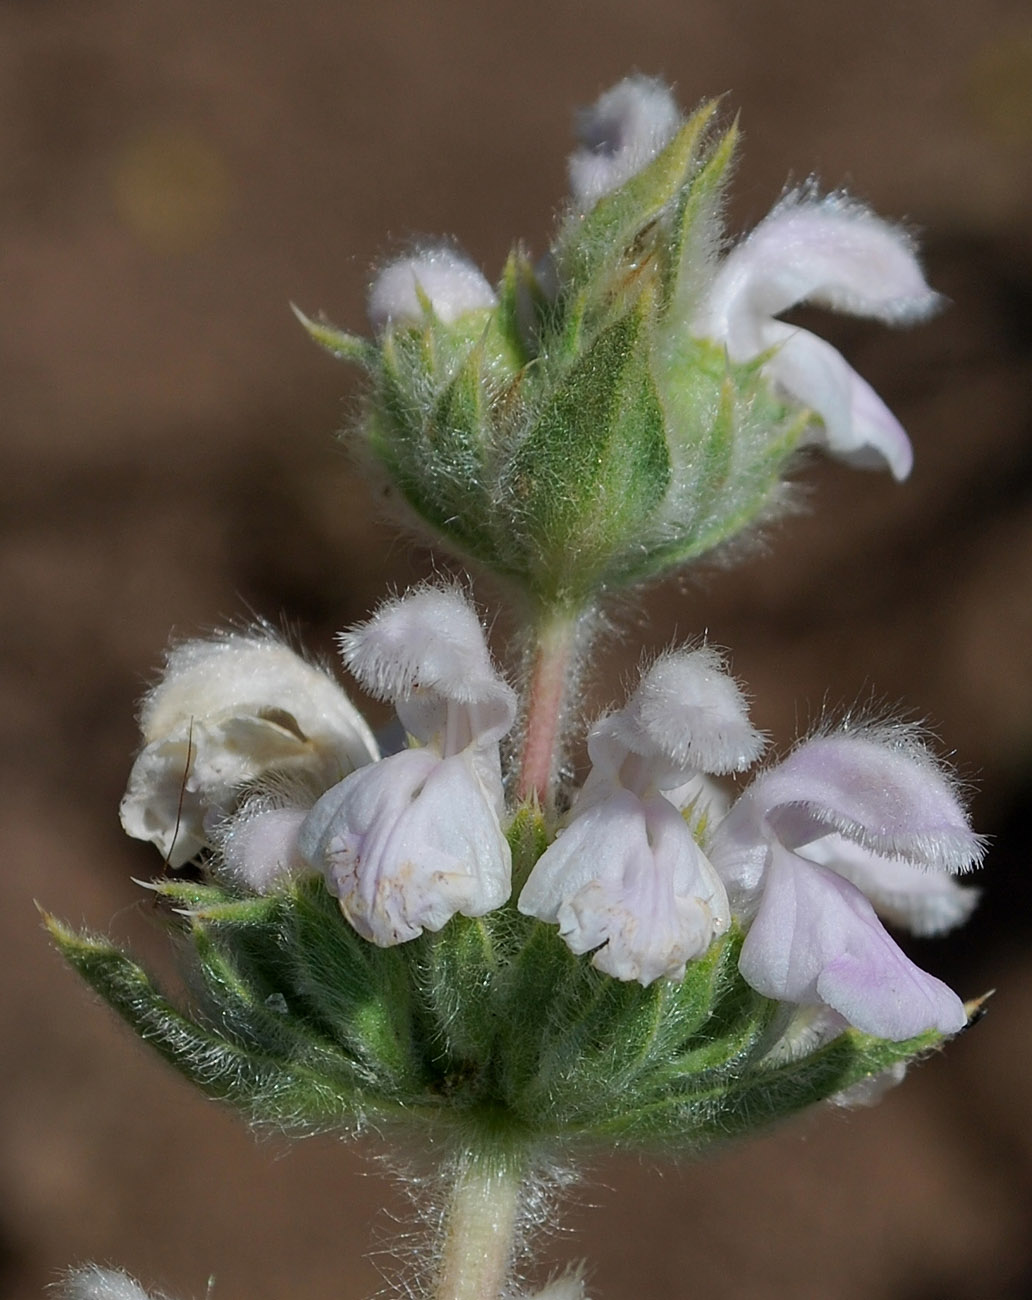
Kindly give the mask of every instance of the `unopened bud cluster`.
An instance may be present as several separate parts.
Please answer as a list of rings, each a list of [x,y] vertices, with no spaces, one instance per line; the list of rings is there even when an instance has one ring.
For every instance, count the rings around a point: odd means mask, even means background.
[[[472,264],[449,246],[425,247],[383,268],[368,301],[377,337],[371,344],[327,325],[306,322],[316,339],[369,372],[368,400],[357,438],[417,524],[460,555],[506,579],[539,604],[579,607],[606,591],[661,574],[718,547],[780,506],[786,469],[799,445],[813,441],[858,464],[886,464],[900,478],[911,469],[910,445],[899,424],[863,380],[822,340],[775,317],[802,301],[894,323],[920,318],[935,305],[906,234],[838,193],[821,197],[813,186],[788,193],[747,239],[723,255],[722,201],[736,145],[736,129],[719,130],[713,102],[684,120],[664,86],[634,78],[612,89],[580,121],[583,146],[569,160],[573,196],[548,254],[536,263],[517,245],[495,290]]]

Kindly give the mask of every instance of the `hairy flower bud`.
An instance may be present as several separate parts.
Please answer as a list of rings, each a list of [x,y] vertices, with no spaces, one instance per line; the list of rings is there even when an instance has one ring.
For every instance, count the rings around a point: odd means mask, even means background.
[[[378,330],[390,325],[397,327],[423,327],[430,313],[446,325],[452,325],[470,313],[492,310],[497,304],[496,295],[487,280],[470,261],[448,246],[427,247],[414,254],[389,263],[377,275],[369,291],[368,312],[370,322]]]
[[[580,147],[568,160],[570,183],[575,202],[580,209],[588,208],[604,195],[618,188],[646,166],[670,141],[683,121],[669,88],[656,79],[636,76],[625,79],[604,93],[593,106],[577,114],[576,129]]]

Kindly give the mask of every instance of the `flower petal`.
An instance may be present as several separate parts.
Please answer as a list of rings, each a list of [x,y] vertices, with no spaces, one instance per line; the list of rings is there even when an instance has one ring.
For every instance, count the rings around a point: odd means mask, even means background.
[[[741,361],[761,351],[750,343],[754,321],[771,318],[804,301],[848,314],[872,317],[894,324],[921,319],[936,308],[941,299],[925,282],[912,241],[905,231],[881,219],[863,205],[839,193],[816,199],[810,190],[790,192],[723,261],[714,278],[697,324],[701,335],[726,339],[731,356]]]
[[[952,786],[925,747],[903,728],[891,731],[819,736],[802,743],[784,762],[759,776],[734,806],[716,834],[722,845],[713,847],[715,863],[733,857],[735,844],[743,848],[766,840],[766,825],[790,848],[800,847],[833,830],[884,857],[901,857],[917,865],[949,872],[966,871],[980,862],[984,849],[982,839],[973,832]]]
[[[568,168],[571,191],[578,207],[585,211],[606,194],[618,188],[653,160],[673,138],[683,120],[670,89],[658,80],[632,75],[607,91],[591,107],[578,114],[576,122],[577,137],[582,147],[569,156]]]
[[[906,432],[871,387],[852,369],[836,349],[812,333],[777,321],[769,321],[761,331],[767,346],[775,349],[764,367],[770,379],[801,405],[808,407],[822,420],[822,428],[816,438],[830,453],[860,468],[880,468],[885,464],[899,482],[909,475],[913,462],[912,447]]]
[[[709,646],[693,650],[672,652],[659,657],[643,676],[624,709],[612,717],[619,722],[618,735],[629,750],[647,756],[662,756],[675,771],[679,783],[689,771],[722,774],[746,770],[762,751],[763,738],[749,722],[745,697],[733,678],[727,673],[721,654]]]
[[[384,602],[369,620],[341,635],[340,644],[345,663],[370,695],[393,701],[405,729],[425,743],[438,736],[444,753],[457,753],[474,740],[484,745],[497,741],[509,730],[516,715],[515,694],[493,666],[477,612],[458,588],[425,586],[408,592],[401,598]],[[462,705],[462,710],[450,709],[449,705]]]
[[[643,800],[626,790],[620,790],[572,820],[537,862],[519,899],[519,911],[559,925],[561,935],[575,954],[597,949],[592,964],[617,978],[648,984],[661,977],[683,979],[686,962],[701,956],[730,921],[724,889],[677,811],[661,796]]]
[[[906,1040],[934,1027],[944,1034],[956,1033],[967,1023],[962,1001],[945,984],[917,968],[889,937],[861,892],[836,874],[775,846],[772,850],[763,897],[742,949],[740,971],[749,984],[766,997],[804,1005],[826,1004],[861,1031],[894,1041]]]
[[[425,749],[410,749],[357,772],[322,797],[305,820],[299,836],[299,853],[314,869],[323,872],[346,917],[363,937],[383,947],[415,939],[424,929],[440,930],[455,913],[479,917],[504,903],[510,891],[511,857],[497,814],[502,791],[485,788],[471,750],[443,759]]]
[[[298,849],[299,830],[307,815],[307,809],[288,807],[259,807],[246,807],[233,820],[222,839],[223,864],[230,875],[258,893],[266,894],[308,868]]]
[[[854,842],[832,833],[795,850],[800,857],[828,867],[858,887],[872,903],[881,917],[922,937],[939,935],[957,927],[968,919],[978,902],[980,891],[960,884],[952,877],[942,872],[930,871],[902,860],[888,858],[871,852]]]
[[[492,308],[498,303],[494,290],[479,270],[471,261],[448,246],[436,246],[390,263],[379,272],[370,289],[367,307],[369,319],[375,328],[381,329],[389,325],[419,327],[428,323],[425,303],[444,324],[451,325],[468,313]]]

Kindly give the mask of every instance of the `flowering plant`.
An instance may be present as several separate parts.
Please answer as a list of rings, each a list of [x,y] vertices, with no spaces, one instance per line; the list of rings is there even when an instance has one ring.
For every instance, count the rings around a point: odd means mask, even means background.
[[[722,782],[756,768],[765,747],[722,653],[700,641],[648,660],[627,699],[587,728],[588,773],[579,783],[570,761],[581,670],[611,596],[719,549],[776,515],[808,447],[905,478],[913,459],[907,435],[877,396],[830,345],[778,316],[803,301],[898,324],[935,308],[908,236],[844,195],[792,190],[742,243],[725,245],[720,207],[737,138],[708,103],[685,119],[662,84],[633,77],[608,91],[580,120],[581,145],[570,159],[571,196],[548,255],[536,264],[517,246],[496,289],[452,246],[424,246],[380,269],[369,294],[372,342],[302,317],[313,338],[367,374],[362,416],[349,438],[411,527],[491,579],[530,633],[500,671],[467,582],[435,582],[390,599],[339,640],[344,664],[365,692],[392,703],[408,744],[386,755],[330,670],[305,659],[265,626],[176,645],[140,713],[143,740],[120,812],[127,833],[155,844],[168,870],[149,886],[169,906],[192,999],[175,1006],[133,960],[104,939],[49,924],[67,958],[136,1031],[206,1092],[239,1107],[252,1121],[289,1130],[375,1131],[428,1142],[450,1191],[426,1291],[442,1300],[515,1296],[516,1241],[528,1239],[550,1174],[584,1147],[607,1145],[696,1152],[822,1101],[865,1102],[968,1023],[976,1008],[909,960],[882,923],[938,934],[966,919],[976,895],[956,880],[983,856],[952,779],[913,726],[853,717],[804,739],[733,796]],[[140,1289],[123,1275],[89,1268],[68,1284],[73,1300],[136,1300]],[[536,1294],[562,1300],[584,1295],[575,1272]]]

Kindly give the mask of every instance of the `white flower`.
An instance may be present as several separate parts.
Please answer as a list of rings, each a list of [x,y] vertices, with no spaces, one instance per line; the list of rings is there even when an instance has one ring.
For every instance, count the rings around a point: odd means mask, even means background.
[[[186,642],[168,652],[164,676],[143,700],[140,723],[145,745],[134,764],[120,810],[123,828],[132,836],[153,842],[172,868],[182,865],[211,843],[213,831],[238,802],[243,789],[274,773],[289,775],[320,790],[378,756],[375,740],[363,719],[328,672],[310,664],[269,633],[254,632]]]
[[[924,748],[906,732],[882,733],[824,735],[804,743],[785,761],[755,780],[716,829],[708,847],[711,860],[727,886],[736,912],[750,924],[739,966],[746,981],[764,996],[803,1006],[829,1007],[861,1031],[898,1042],[931,1029],[954,1034],[967,1022],[962,1002],[948,987],[913,964],[891,939],[876,915],[876,908],[924,933],[937,932],[966,918],[973,902],[949,874],[966,870],[979,862],[983,844],[971,830],[953,789]]]
[[[661,81],[641,76],[631,76],[603,93],[593,106],[577,114],[576,133],[581,146],[568,160],[569,181],[576,205],[585,212],[602,197],[618,188],[652,161],[673,138],[684,120],[670,91]]]
[[[370,289],[368,301],[368,315],[374,328],[381,329],[388,325],[421,327],[427,322],[427,306],[445,325],[451,325],[468,313],[495,307],[497,300],[494,291],[484,276],[469,260],[446,245],[428,248],[390,263],[379,272]]]
[[[925,282],[912,243],[906,232],[878,218],[866,207],[837,193],[820,198],[809,188],[787,194],[761,223],[720,264],[691,325],[697,336],[724,342],[732,360],[742,362],[770,353],[763,366],[768,375],[789,397],[814,411],[823,424],[819,439],[834,455],[861,466],[887,465],[898,480],[908,476],[912,463],[912,449],[905,431],[875,393],[830,345],[809,332],[776,319],[779,314],[803,302],[898,325],[926,317],[940,300]]]
[[[574,953],[594,951],[593,965],[619,978],[649,984],[660,977],[683,978],[687,962],[701,956],[730,921],[728,902],[721,882],[696,842],[685,819],[663,791],[683,793],[687,780],[701,772],[718,773],[742,770],[757,757],[763,740],[748,722],[741,693],[712,649],[667,654],[651,666],[624,709],[600,720],[588,736],[588,750],[594,766],[564,828],[535,865],[518,901],[520,911],[559,926],[561,936]]]
[[[460,591],[427,587],[385,604],[370,620],[342,638],[343,657],[368,692],[394,701],[402,725],[424,747],[407,750],[353,774],[320,798],[302,826],[299,839],[300,854],[313,868],[323,872],[346,917],[362,936],[383,947],[415,939],[424,929],[438,930],[456,913],[477,917],[501,905],[510,893],[511,856],[501,824],[503,797],[498,743],[515,718],[515,696],[493,667],[477,616]]]

